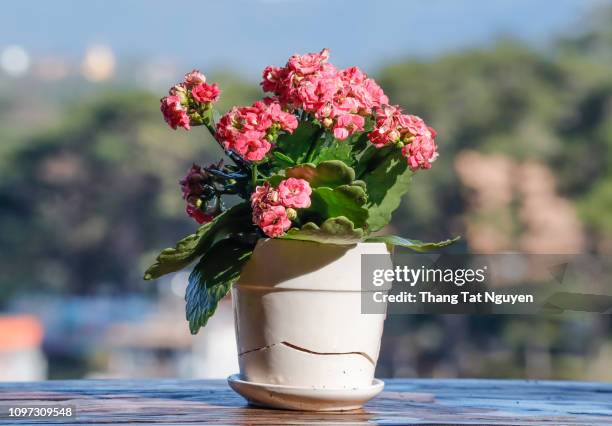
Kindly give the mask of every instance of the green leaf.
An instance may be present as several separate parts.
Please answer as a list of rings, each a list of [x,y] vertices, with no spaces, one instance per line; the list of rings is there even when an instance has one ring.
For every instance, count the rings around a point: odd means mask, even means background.
[[[346,245],[358,243],[364,237],[364,231],[354,226],[353,222],[343,216],[327,219],[320,227],[314,223],[310,222],[303,225],[300,229],[292,228],[286,234],[280,238],[285,239],[311,241],[320,243]]]
[[[353,185],[343,185],[333,189],[326,187],[319,187],[314,189],[311,195],[311,205],[308,209],[304,209],[299,212],[301,218],[319,223],[329,218],[344,216],[354,223],[356,227],[361,228],[365,226],[368,215],[368,210],[362,206],[367,202],[367,194],[361,186]]]
[[[338,160],[323,161],[317,165],[308,163],[299,165],[286,170],[286,176],[296,178],[307,180],[313,188],[324,186],[332,188],[342,185],[351,184],[355,178],[355,171],[343,162]]]
[[[290,165],[291,166],[295,165],[295,164],[294,160],[278,151],[273,151],[273,155],[277,160],[286,165]]]
[[[186,304],[186,318],[189,322],[189,327],[192,334],[196,334],[201,327],[205,326],[208,320],[216,310],[218,303],[229,291],[232,285],[237,281],[240,276],[243,265],[249,260],[255,244],[246,244],[241,241],[233,239],[225,239],[208,250],[194,268],[189,277],[189,282],[185,296]]]
[[[407,166],[406,162],[399,150],[382,150],[381,148],[380,152],[370,156],[367,152],[364,155],[368,154],[368,160],[364,160],[371,166],[365,168],[360,176],[366,184],[368,193],[368,201],[365,206],[369,212],[368,224],[370,231],[375,231],[381,229],[390,222],[392,213],[400,205],[401,197],[406,193],[409,188],[412,173]]]
[[[353,147],[352,142],[358,135],[353,135],[345,140],[339,140],[334,138],[332,133],[327,132],[325,135],[325,144],[317,151],[313,157],[313,163],[317,164],[325,161],[334,160],[339,160],[349,165],[353,165],[354,161],[352,154]]]
[[[294,164],[298,164],[304,162],[312,143],[321,136],[321,127],[309,121],[302,121],[292,134],[287,133],[279,136],[276,142],[276,150],[290,158]]]
[[[458,241],[461,237],[457,237],[439,242],[426,242],[408,239],[397,236],[374,236],[366,239],[365,242],[383,242],[391,245],[404,247],[419,252],[427,252],[446,247]]]
[[[166,274],[177,271],[185,267],[195,260],[216,243],[221,240],[237,234],[253,232],[255,228],[250,219],[251,209],[249,203],[241,203],[231,208],[218,216],[212,221],[199,227],[195,234],[189,235],[178,242],[174,248],[165,248],[158,256],[155,262],[145,272],[144,279],[149,280],[158,278]]]

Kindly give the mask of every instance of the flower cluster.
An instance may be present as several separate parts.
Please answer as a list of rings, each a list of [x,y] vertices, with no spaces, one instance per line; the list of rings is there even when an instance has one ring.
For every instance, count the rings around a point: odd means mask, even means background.
[[[199,165],[193,164],[185,177],[179,181],[181,187],[183,198],[187,203],[186,208],[186,213],[200,224],[208,222],[214,218],[215,214],[203,210],[206,204],[202,198],[207,196],[207,187],[210,187],[210,178],[207,172]]]
[[[297,118],[291,113],[284,111],[279,103],[270,99],[264,101],[258,101],[249,107],[235,107],[222,117],[217,125],[217,137],[226,149],[236,152],[245,159],[251,161],[261,161],[270,150],[280,131],[291,133],[298,127]]]
[[[369,139],[376,147],[380,148],[389,144],[394,144],[402,147],[402,154],[406,157],[409,168],[413,171],[420,169],[428,169],[438,156],[437,147],[435,143],[436,131],[432,128],[427,126],[425,122],[418,116],[403,114],[400,108],[396,106],[385,105],[376,112],[376,125],[373,131],[368,134]]]
[[[212,105],[219,98],[220,90],[216,84],[207,84],[205,75],[195,70],[185,75],[184,80],[170,89],[169,95],[161,99],[161,110],[166,121],[173,129],[205,124],[222,147],[235,164],[223,167],[214,165],[204,168],[194,165],[181,183],[187,214],[200,223],[208,222],[221,211],[221,195],[235,194],[247,199],[251,193],[254,223],[267,235],[272,237],[281,235],[290,228],[298,208],[307,208],[310,204],[311,189],[307,181],[293,178],[286,179],[274,189],[268,182],[253,189],[253,180],[267,179],[274,173],[282,176],[283,172],[274,161],[265,162],[274,158],[285,158],[296,163],[317,159],[318,149],[336,142],[322,136],[324,130],[332,134],[336,140],[345,140],[357,132],[364,132],[376,148],[391,146],[405,157],[409,170],[429,169],[437,157],[436,132],[417,116],[403,113],[400,107],[389,105],[389,99],[378,84],[357,67],[340,69],[329,63],[329,49],[324,49],[317,53],[291,56],[283,67],[267,66],[263,72],[262,89],[270,95],[248,106],[233,108],[214,123]],[[280,135],[293,133],[303,121],[320,127],[311,140],[293,139],[308,144],[306,160],[300,157],[292,158],[283,149],[274,157],[268,154],[273,150]],[[351,155],[357,156],[366,148],[361,144]]]
[[[277,188],[272,188],[268,182],[261,186],[257,186],[251,197],[251,202],[253,213],[253,222],[262,229],[266,235],[273,238],[283,235],[291,226],[291,220],[297,216],[296,208],[309,208],[311,203],[310,197],[312,190],[309,184],[306,180],[294,178],[290,178],[281,181]]]
[[[365,117],[388,102],[388,98],[376,82],[356,67],[340,70],[327,62],[329,55],[328,49],[323,49],[319,54],[293,55],[283,68],[269,66],[264,71],[262,85],[264,91],[274,93],[281,104],[290,108],[298,108],[312,114],[325,127],[333,130],[334,137],[341,140],[345,139],[353,133],[364,129]]]
[[[209,85],[206,82],[206,77],[200,71],[195,70],[185,75],[184,81],[172,87],[169,92],[169,95],[160,100],[161,104],[160,108],[166,122],[171,128],[176,129],[179,127],[189,130],[191,125],[198,125],[203,123],[204,115],[210,107],[210,104],[217,101],[220,95],[220,91],[216,83]]]

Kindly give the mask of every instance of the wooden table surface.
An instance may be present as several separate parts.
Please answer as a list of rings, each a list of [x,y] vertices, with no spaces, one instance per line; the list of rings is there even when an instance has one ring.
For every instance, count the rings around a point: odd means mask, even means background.
[[[225,381],[175,380],[90,380],[19,383],[0,383],[0,416],[5,416],[9,407],[29,405],[71,405],[76,407],[77,417],[65,420],[0,418],[0,424],[83,424],[106,423],[205,424],[391,424],[505,424],[509,425],[576,424],[612,424],[612,384],[581,382],[479,380],[409,380],[387,379],[384,392],[365,406],[362,410],[334,413],[312,413],[262,409],[248,406],[242,398],[229,389]]]

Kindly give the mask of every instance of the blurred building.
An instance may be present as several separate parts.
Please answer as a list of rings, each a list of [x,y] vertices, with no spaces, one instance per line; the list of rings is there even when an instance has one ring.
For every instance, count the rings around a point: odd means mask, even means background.
[[[167,304],[161,304],[147,316],[137,321],[116,323],[109,327],[102,346],[107,349],[106,362],[94,376],[98,377],[118,377],[142,378],[159,377],[223,379],[238,371],[237,351],[234,334],[232,308],[229,300],[221,303],[216,313],[197,336],[192,336],[189,332],[186,322],[176,320],[183,317],[183,306],[173,308]]]
[[[0,381],[23,381],[44,380],[47,376],[47,363],[41,348],[43,333],[43,326],[37,318],[32,316],[5,316],[0,318]]]

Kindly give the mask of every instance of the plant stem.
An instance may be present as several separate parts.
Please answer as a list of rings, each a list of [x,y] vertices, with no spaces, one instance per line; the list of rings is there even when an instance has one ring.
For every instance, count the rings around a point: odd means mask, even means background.
[[[203,123],[213,138],[221,148],[226,155],[239,167],[246,171],[250,170],[249,169],[249,165],[240,157],[236,154],[231,151],[225,149],[222,142],[217,137],[216,129],[214,124],[213,115],[213,110],[210,106],[204,118]]]
[[[252,165],[251,171],[252,173],[251,178],[251,182],[254,190],[255,186],[256,188],[257,182],[258,169],[256,163],[254,163]]]

